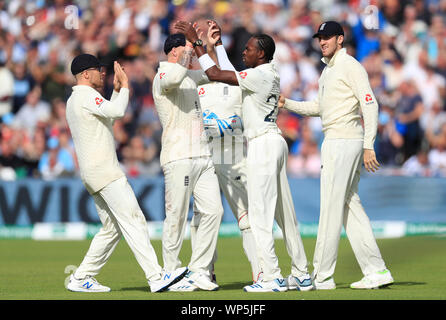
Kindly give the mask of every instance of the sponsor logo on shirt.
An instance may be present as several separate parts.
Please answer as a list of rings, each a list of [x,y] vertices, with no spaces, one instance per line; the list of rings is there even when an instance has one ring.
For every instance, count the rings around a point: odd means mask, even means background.
[[[366,94],[365,96],[365,100],[366,104],[368,104],[373,103],[373,99],[371,95],[372,94]]]
[[[199,92],[198,93],[199,96],[201,96],[205,94],[205,89],[204,88],[200,88]]]
[[[96,105],[99,106],[103,103],[103,99],[99,97],[96,97],[95,100]]]
[[[247,75],[247,72],[241,71],[243,72],[239,72],[240,77],[243,79],[245,79]]]
[[[162,74],[161,72],[159,76],[161,80],[165,75],[164,71]]]

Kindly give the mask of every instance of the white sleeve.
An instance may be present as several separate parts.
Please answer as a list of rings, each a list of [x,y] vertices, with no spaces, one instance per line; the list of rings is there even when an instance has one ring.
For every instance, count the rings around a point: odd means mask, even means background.
[[[238,81],[239,87],[243,90],[251,91],[252,92],[256,92],[260,89],[258,84],[262,82],[262,75],[260,71],[252,68],[249,68],[244,70],[240,72],[235,72]]]
[[[129,101],[129,88],[121,88],[119,94],[111,101],[107,100],[98,93],[89,95],[85,98],[84,103],[84,107],[91,113],[103,118],[109,118],[114,119],[123,117]]]
[[[220,69],[223,70],[236,71],[236,70],[230,61],[223,45],[219,45],[215,47],[216,52],[219,65],[220,65]]]

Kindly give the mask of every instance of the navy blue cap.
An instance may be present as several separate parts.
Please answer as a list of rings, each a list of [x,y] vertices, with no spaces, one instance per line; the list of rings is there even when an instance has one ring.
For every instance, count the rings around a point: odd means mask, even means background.
[[[165,41],[164,46],[164,51],[166,55],[172,50],[172,48],[186,45],[186,39],[184,34],[180,33],[175,33],[177,34],[173,34],[169,35]]]
[[[337,35],[344,35],[344,31],[342,27],[338,22],[334,21],[329,21],[322,23],[319,27],[317,32],[313,35],[313,39],[314,38],[321,36],[327,36],[329,37]]]
[[[90,68],[99,68],[103,66],[107,66],[105,64],[100,62],[99,59],[94,56],[90,54],[80,54],[74,58],[71,64],[71,71],[73,75],[75,75],[81,72]]]

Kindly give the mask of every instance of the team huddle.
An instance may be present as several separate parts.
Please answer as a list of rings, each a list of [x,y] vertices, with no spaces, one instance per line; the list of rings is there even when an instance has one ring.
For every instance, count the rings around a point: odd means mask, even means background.
[[[364,276],[360,281],[350,284],[352,289],[371,289],[393,284],[393,279],[382,258],[369,221],[357,194],[361,165],[373,173],[379,166],[373,148],[377,127],[378,107],[364,68],[342,48],[344,33],[338,22],[328,21],[322,24],[313,38],[318,38],[326,66],[319,81],[319,94],[315,101],[300,102],[287,99],[280,94],[280,78],[272,62],[275,50],[274,40],[266,34],[253,35],[246,44],[242,57],[247,69],[237,72],[231,63],[222,44],[220,26],[214,21],[208,20],[201,24],[180,21],[175,24],[176,33],[169,35],[164,44],[167,61],[161,62],[153,83],[153,97],[163,130],[160,160],[165,182],[165,216],[162,240],[162,268],[150,241],[146,222],[132,189],[119,165],[114,147],[113,122],[124,115],[129,96],[129,84],[125,72],[118,63],[114,63],[114,92],[108,101],[99,92],[104,84],[105,71],[96,57],[83,53],[73,60],[71,70],[77,81],[67,104],[67,117],[79,162],[82,181],[93,198],[103,226],[95,236],[80,266],[71,276],[67,289],[78,292],[106,292],[111,290],[94,279],[108,260],[122,235],[144,271],[151,292],[213,290],[219,289],[214,271],[217,255],[218,233],[223,214],[220,192],[224,194],[238,223],[246,256],[250,263],[253,283],[242,288],[247,292],[267,292],[323,290],[335,289],[334,273],[341,230],[343,225]],[[300,233],[287,176],[288,147],[276,123],[280,107],[302,115],[321,117],[324,135],[320,184],[321,191],[319,227],[313,261],[314,269],[311,274]],[[275,250],[273,231],[274,221],[280,227],[288,254],[291,259],[291,275],[283,276]],[[179,256],[185,234],[191,196],[193,199],[193,217],[190,223],[192,253],[187,267],[182,266]]]

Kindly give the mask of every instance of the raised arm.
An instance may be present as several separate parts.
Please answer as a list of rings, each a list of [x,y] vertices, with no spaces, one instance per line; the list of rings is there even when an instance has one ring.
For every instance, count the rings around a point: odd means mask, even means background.
[[[239,85],[236,74],[234,71],[223,70],[219,69],[213,60],[208,55],[205,48],[201,45],[197,45],[197,40],[199,40],[197,33],[192,24],[184,21],[179,21],[175,24],[175,28],[180,32],[184,34],[187,40],[194,44],[194,49],[199,61],[201,66],[205,72],[210,81],[216,81],[226,83],[232,85]]]
[[[86,99],[91,99],[91,101],[86,101],[85,106],[89,111],[96,115],[104,118],[108,118],[115,119],[123,117],[127,108],[129,99],[129,87],[128,78],[124,71],[118,62],[115,61],[114,64],[115,79],[114,80],[114,90],[111,101],[109,101],[104,98],[98,93],[97,95],[86,97]],[[116,91],[119,90],[119,93]]]

